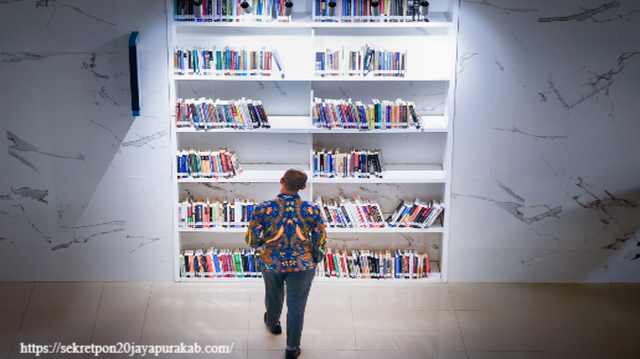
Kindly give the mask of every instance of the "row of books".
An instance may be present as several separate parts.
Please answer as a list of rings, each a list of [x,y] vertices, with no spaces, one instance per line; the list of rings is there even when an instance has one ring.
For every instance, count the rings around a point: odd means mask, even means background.
[[[245,13],[244,8],[240,5],[243,1],[221,0],[174,0],[174,10],[173,8],[174,21],[218,22],[227,22],[254,21],[261,22],[274,20],[274,12],[277,14],[276,19],[283,22],[284,10],[284,2],[277,0],[243,0],[250,6],[250,13]]]
[[[216,100],[202,98],[198,99],[178,99],[175,109],[176,117],[176,128],[211,129],[224,128],[241,129],[270,128],[269,121],[261,101],[243,98],[238,100]]]
[[[424,202],[416,198],[413,202],[402,200],[386,221],[389,227],[395,227],[430,228],[444,210],[444,204],[439,201],[433,201]]]
[[[324,200],[319,195],[315,202],[320,209],[326,224],[328,228],[370,228],[393,227],[430,228],[444,210],[444,205],[438,201],[429,201],[425,202],[415,198],[413,202],[402,200],[396,208],[385,220],[381,208],[377,202],[368,200],[362,200],[358,195],[351,198],[345,198],[339,195],[338,199]]]
[[[321,21],[348,22],[407,22],[420,21],[419,10],[420,0],[378,0],[374,1],[370,0],[315,0],[314,7],[314,21]],[[335,3],[335,13],[332,17],[329,4],[332,2]],[[376,6],[379,10],[379,15],[376,15],[374,9]],[[372,2],[374,3],[372,8]]]
[[[178,152],[177,166],[178,179],[189,178],[230,178],[239,175],[243,170],[234,151],[228,151],[225,147],[217,151],[209,150],[202,151],[192,148],[188,150],[182,150]]]
[[[198,46],[189,49],[184,49],[177,47],[174,52],[174,75],[181,75],[226,76],[270,76],[273,74],[278,74],[284,78],[284,70],[280,59],[276,50],[268,50],[264,47],[258,50],[248,50],[244,47],[229,46],[206,48]]]
[[[428,278],[430,273],[429,258],[426,253],[419,253],[415,250],[392,250],[383,251],[361,250],[334,250],[327,248],[325,257],[316,267],[316,276],[321,277],[344,278],[387,279],[411,279]],[[239,278],[262,277],[262,260],[254,248],[218,249],[212,247],[207,249],[183,250],[179,257],[180,265],[180,275],[184,278],[211,278],[216,277]]]
[[[179,228],[238,228],[247,227],[250,220],[254,205],[253,200],[246,200],[236,199],[232,201],[221,200],[223,201],[197,200],[188,199],[179,203],[178,207],[179,221]]]
[[[261,277],[262,265],[262,261],[253,248],[226,249],[217,249],[212,247],[207,249],[183,250],[179,257],[180,263],[181,277],[185,278],[196,277]]]
[[[327,99],[315,98],[312,111],[313,123],[315,127],[331,129],[333,128],[354,129],[401,129],[420,128],[424,125],[422,119],[415,110],[415,106],[413,102],[409,102],[398,99],[395,101],[372,99],[373,104],[364,105],[361,101],[352,102],[351,99],[346,100],[342,99]]]
[[[312,150],[313,168],[313,177],[338,178],[346,177],[359,178],[382,178],[382,165],[380,157],[380,150],[366,149],[352,149],[348,152],[341,152],[339,148],[337,149]]]
[[[320,209],[327,228],[380,228],[386,226],[382,210],[377,202],[374,201],[362,200],[358,195],[351,199],[340,196],[338,200],[323,200],[321,196],[318,196],[315,202]]]
[[[402,52],[383,49],[379,49],[374,46],[365,45],[363,46],[342,46],[336,49],[327,49],[323,52],[316,52],[315,72],[315,76],[319,77],[340,76],[367,76],[370,72],[375,76],[404,77],[406,73],[407,55],[407,51]]]
[[[327,248],[326,254],[324,260],[319,263],[316,268],[316,275],[322,277],[347,278],[400,279],[409,279],[428,278],[430,273],[429,258],[426,253],[419,253],[415,250],[374,251],[368,250],[334,250]]]

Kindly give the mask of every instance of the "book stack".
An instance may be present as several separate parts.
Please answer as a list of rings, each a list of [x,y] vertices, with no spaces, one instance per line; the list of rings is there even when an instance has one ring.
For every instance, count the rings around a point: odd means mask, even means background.
[[[212,247],[208,249],[184,250],[180,255],[180,259],[181,277],[207,277],[211,278],[216,277],[232,277],[236,278],[261,277],[262,261],[253,248],[227,249],[217,249]]]
[[[331,149],[327,150],[323,149],[318,151],[312,151],[313,173],[313,177],[338,178],[343,178],[347,177],[356,178],[382,178],[382,166],[380,158],[380,150],[364,149],[353,149],[349,152],[342,152],[338,149]]]
[[[400,98],[395,101],[373,99],[372,104],[364,105],[361,101],[352,102],[351,99],[327,99],[315,98],[312,110],[314,126],[319,128],[362,129],[409,129],[414,128],[418,129],[424,126],[422,119],[415,110],[415,103],[401,100]]]
[[[378,203],[373,201],[363,200],[358,196],[351,199],[340,197],[338,200],[324,201],[320,195],[316,200],[316,204],[321,210],[326,226],[330,228],[378,228],[385,227],[386,224],[383,217],[383,213]]]
[[[243,228],[248,226],[253,209],[254,203],[252,200],[246,200],[236,199],[232,201],[216,201],[212,202],[208,199],[204,200],[193,200],[189,199],[179,203],[178,207],[179,219],[179,228]]]
[[[183,150],[178,153],[178,179],[193,178],[231,178],[236,176],[243,172],[243,170],[239,163],[236,153],[233,151],[229,151],[225,148],[222,148],[218,151],[203,151],[192,148],[188,150]]]
[[[197,100],[193,99],[178,99],[175,109],[176,113],[176,124],[177,128],[189,128],[206,130],[223,128],[240,129],[270,128],[269,122],[261,101],[254,100],[243,98],[239,100],[214,100],[202,98]]]
[[[214,46],[208,49],[200,47],[195,47],[188,49],[176,48],[174,55],[174,75],[224,76],[270,76],[273,74],[279,74],[284,79],[284,70],[280,59],[276,50],[267,50],[263,47],[258,50],[248,50],[244,47],[227,46],[221,47]]]
[[[251,14],[245,14],[240,6],[240,2],[228,0],[204,0],[200,1],[188,0],[174,0],[174,10],[173,8],[174,21],[218,22],[226,22],[255,21],[259,22],[272,20],[272,9],[274,4],[272,0],[246,0],[251,7]]]
[[[406,73],[407,52],[391,51],[384,49],[378,49],[374,46],[365,45],[363,46],[342,46],[339,48],[327,49],[323,52],[316,52],[315,75],[320,77],[335,76],[366,76],[370,73],[376,76],[404,77]]]
[[[345,278],[400,279],[409,279],[428,278],[430,271],[428,255],[419,253],[415,250],[376,251],[364,250],[334,250],[327,248],[324,260],[319,263],[316,268],[316,275],[322,277]]]
[[[429,228],[445,209],[443,203],[436,201],[423,202],[416,198],[413,202],[409,202],[402,200],[386,221],[389,227],[394,227]]]
[[[381,14],[375,17],[371,7],[371,0],[336,0],[336,12],[335,16],[330,16],[328,3],[332,0],[314,0],[314,10],[313,14],[314,21],[319,22],[339,21],[342,22],[409,22],[420,21],[418,8],[419,4],[419,0],[378,0],[378,6]]]
[[[328,247],[324,258],[316,267],[316,277],[367,279],[413,279],[428,278],[430,273],[429,258],[426,253],[419,253],[415,250],[392,250],[383,251],[361,250],[333,250]],[[254,248],[226,249],[217,249],[213,247],[207,249],[183,250],[179,257],[181,278],[247,278],[262,277],[262,260]]]

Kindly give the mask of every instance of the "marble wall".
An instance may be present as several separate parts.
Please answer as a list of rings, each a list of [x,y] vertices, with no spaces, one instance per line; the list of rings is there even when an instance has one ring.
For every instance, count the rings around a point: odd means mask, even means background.
[[[631,0],[461,0],[460,7],[459,53],[454,143],[449,281],[548,282],[581,282],[640,281],[640,63],[640,2]]]
[[[168,115],[166,4],[164,0],[129,1],[63,0],[0,0],[0,77],[1,139],[0,162],[2,169],[0,184],[0,280],[80,281],[125,280],[170,280],[172,276],[172,258],[170,137]],[[131,116],[128,59],[128,39],[131,31],[140,31],[141,77],[143,104],[141,117]]]
[[[640,3],[632,0],[462,0],[460,7],[460,31],[454,153],[449,270],[449,281],[517,281],[530,282],[639,281],[640,171]],[[0,136],[0,280],[77,281],[172,280],[171,155],[168,110],[166,1],[162,0],[0,0],[0,130],[7,136]],[[130,116],[127,42],[130,31],[140,31],[143,106],[141,117]]]

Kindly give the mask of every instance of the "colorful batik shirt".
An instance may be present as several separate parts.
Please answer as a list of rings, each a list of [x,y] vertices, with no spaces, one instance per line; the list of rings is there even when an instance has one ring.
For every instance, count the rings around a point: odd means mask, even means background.
[[[290,272],[306,270],[315,268],[315,264],[324,259],[326,235],[324,222],[319,210],[314,203],[302,200],[298,194],[290,195],[280,193],[275,199],[266,201],[255,205],[252,213],[248,231],[245,237],[246,242],[253,248],[263,247],[260,254],[264,264],[264,269],[269,272]]]

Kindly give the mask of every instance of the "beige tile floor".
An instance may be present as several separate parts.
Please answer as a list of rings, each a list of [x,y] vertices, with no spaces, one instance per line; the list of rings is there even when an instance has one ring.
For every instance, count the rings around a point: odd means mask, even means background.
[[[306,312],[301,358],[407,359],[420,358],[479,359],[640,359],[640,284],[436,284],[413,281],[373,281],[343,282],[315,281]],[[259,280],[241,282],[203,283],[138,282],[132,283],[0,283],[0,359],[31,357],[36,355],[20,353],[20,344],[115,344],[119,342],[148,345],[208,344],[217,345],[233,345],[233,353],[216,355],[160,355],[159,358],[232,358],[255,359],[284,357],[285,336],[272,336],[263,325],[263,286]],[[40,358],[91,358],[88,354],[42,354]],[[132,358],[126,355],[102,355],[97,358]]]

